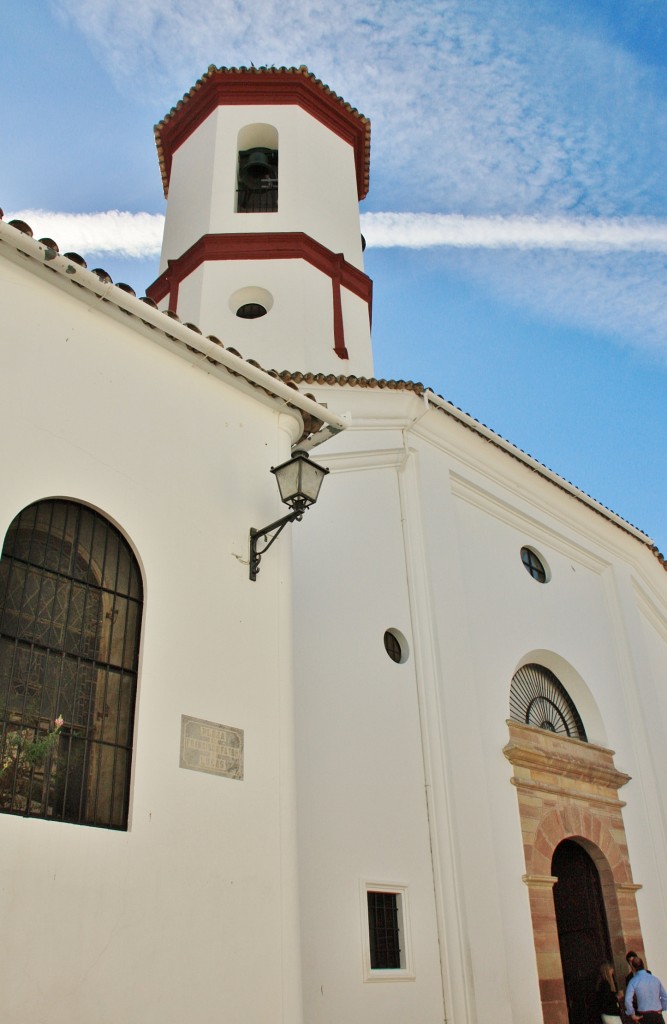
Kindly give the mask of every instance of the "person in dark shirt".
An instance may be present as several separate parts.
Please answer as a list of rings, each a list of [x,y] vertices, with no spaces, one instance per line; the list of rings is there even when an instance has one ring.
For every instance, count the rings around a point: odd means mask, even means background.
[[[613,965],[606,962],[600,965],[597,993],[597,1004],[602,1024],[620,1024],[621,1016],[619,999],[622,993],[617,988]]]

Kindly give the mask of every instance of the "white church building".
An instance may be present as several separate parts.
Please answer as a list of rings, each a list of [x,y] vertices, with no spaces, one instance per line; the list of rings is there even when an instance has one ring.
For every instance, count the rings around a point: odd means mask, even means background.
[[[21,222],[0,221],[0,360],[3,485],[0,495],[0,907],[0,1021],[7,1024],[581,1024],[594,1020],[598,966],[611,960],[622,980],[627,948],[641,952],[658,975],[667,976],[667,577],[664,560],[645,534],[419,383],[374,378],[370,323],[373,285],[364,272],[358,204],[369,188],[370,122],[304,68],[211,69],[155,129],[167,206],[160,274],[143,299]],[[297,496],[286,513],[270,471],[285,464],[288,477],[328,470],[315,508]]]

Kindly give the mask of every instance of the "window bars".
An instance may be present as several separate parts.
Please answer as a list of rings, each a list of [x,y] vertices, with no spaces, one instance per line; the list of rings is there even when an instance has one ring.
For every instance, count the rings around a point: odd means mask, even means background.
[[[75,502],[46,499],[24,509],[9,527],[0,563],[0,812],[114,828],[126,828],[142,601],[142,583],[137,561],[120,532],[100,514]]]
[[[398,901],[399,897],[398,893],[371,891],[367,891],[370,949],[370,965],[372,970],[385,969],[401,969],[401,952],[399,941]]]
[[[510,715],[511,719],[549,731],[586,741],[587,737],[581,718],[570,696],[553,672],[543,666],[536,664],[528,664],[518,670],[512,680],[510,694]]]

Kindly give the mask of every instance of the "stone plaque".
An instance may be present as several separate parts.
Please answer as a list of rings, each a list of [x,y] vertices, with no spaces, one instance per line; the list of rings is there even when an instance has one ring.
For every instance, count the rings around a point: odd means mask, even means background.
[[[243,764],[244,734],[242,729],[182,715],[181,730],[180,767],[241,780],[243,779]]]

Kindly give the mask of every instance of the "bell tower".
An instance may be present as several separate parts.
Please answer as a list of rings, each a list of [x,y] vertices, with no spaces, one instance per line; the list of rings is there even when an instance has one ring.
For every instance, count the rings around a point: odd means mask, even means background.
[[[358,203],[368,192],[370,122],[304,68],[211,68],[155,128],[167,206],[159,278],[148,288],[148,296],[167,309],[267,368],[368,376],[373,374],[370,329],[372,283],[364,272]]]

